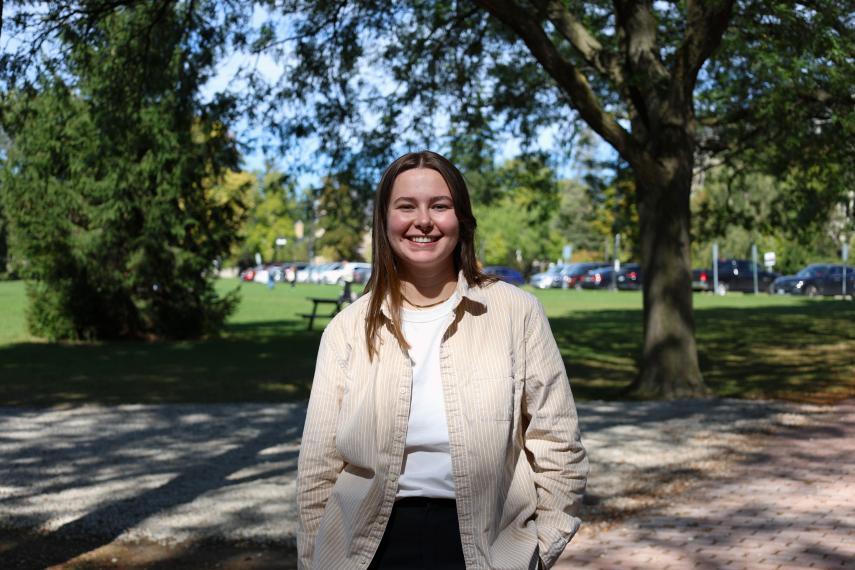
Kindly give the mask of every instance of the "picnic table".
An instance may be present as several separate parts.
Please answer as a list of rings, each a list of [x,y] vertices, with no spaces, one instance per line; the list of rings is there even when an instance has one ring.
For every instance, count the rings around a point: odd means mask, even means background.
[[[326,297],[307,297],[313,304],[311,313],[301,314],[300,316],[308,319],[308,330],[312,331],[314,321],[317,317],[324,318],[332,318],[340,311],[343,304],[353,301],[351,290],[351,283],[346,281],[342,295],[336,298]],[[324,313],[318,314],[318,309],[320,305],[335,305],[329,314]]]
[[[335,298],[327,298],[309,297],[308,300],[312,301],[313,305],[311,314],[302,314],[301,316],[309,319],[308,324],[308,330],[312,330],[314,321],[316,317],[326,318],[330,318],[336,315],[341,309],[342,304],[345,302],[341,297]],[[319,305],[324,305],[329,304],[335,306],[331,313],[318,315],[317,313]]]

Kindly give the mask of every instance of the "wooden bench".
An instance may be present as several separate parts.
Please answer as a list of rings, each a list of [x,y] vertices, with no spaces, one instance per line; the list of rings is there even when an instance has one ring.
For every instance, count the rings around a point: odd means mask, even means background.
[[[300,314],[299,316],[308,319],[308,330],[312,331],[315,318],[333,318],[341,309],[342,305],[352,302],[354,299],[351,289],[352,285],[349,281],[344,284],[342,295],[336,298],[330,298],[308,297],[307,299],[312,301],[313,305],[311,314]],[[318,314],[318,307],[325,304],[336,305],[330,314]]]
[[[324,318],[333,318],[341,309],[342,304],[346,301],[342,298],[323,298],[309,297],[308,300],[312,301],[313,305],[311,314],[301,314],[300,316],[308,319],[308,330],[312,331],[314,320],[319,317]],[[324,305],[326,304],[334,305],[334,308],[331,313],[318,315],[317,313],[319,305]]]

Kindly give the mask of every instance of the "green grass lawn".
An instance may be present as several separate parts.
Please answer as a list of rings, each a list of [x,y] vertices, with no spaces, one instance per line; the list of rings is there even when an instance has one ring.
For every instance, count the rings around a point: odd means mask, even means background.
[[[0,405],[57,405],[89,402],[114,403],[286,401],[307,397],[321,330],[306,331],[305,320],[296,315],[310,309],[306,296],[337,296],[341,288],[334,286],[277,286],[273,291],[255,283],[241,286],[242,303],[220,338],[189,342],[157,342],[49,343],[29,337],[26,331],[24,285],[20,282],[0,282]],[[766,397],[822,401],[855,395],[855,302],[731,294],[725,297],[698,294],[695,298],[698,343],[702,370],[706,380],[717,395],[752,398]],[[642,335],[641,293],[551,290],[534,292],[545,304],[578,399],[614,399],[634,376]],[[237,287],[237,280],[223,280],[217,285],[224,291]],[[318,330],[328,321],[315,323]]]

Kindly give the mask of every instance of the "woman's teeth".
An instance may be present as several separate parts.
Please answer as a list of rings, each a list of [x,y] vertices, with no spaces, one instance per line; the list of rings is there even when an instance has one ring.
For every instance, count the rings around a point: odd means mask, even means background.
[[[435,238],[427,236],[422,236],[420,237],[413,237],[409,238],[410,240],[415,242],[418,243],[430,243],[437,240],[439,238]]]

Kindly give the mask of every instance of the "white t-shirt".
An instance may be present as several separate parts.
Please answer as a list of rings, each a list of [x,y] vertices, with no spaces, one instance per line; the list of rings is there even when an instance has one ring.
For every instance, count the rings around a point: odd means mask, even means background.
[[[404,464],[399,480],[397,498],[419,496],[437,498],[455,498],[446,414],[444,404],[440,367],[440,347],[443,335],[453,319],[453,309],[457,296],[456,292],[450,299],[434,308],[423,310],[402,309],[402,323],[404,336],[411,347],[409,353],[413,363],[413,380],[411,404],[404,455]]]

